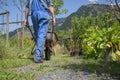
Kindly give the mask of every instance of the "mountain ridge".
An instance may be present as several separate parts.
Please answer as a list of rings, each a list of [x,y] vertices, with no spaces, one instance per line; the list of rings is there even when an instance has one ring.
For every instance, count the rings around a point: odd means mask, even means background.
[[[102,13],[102,15],[108,12],[110,12],[110,9],[109,5],[103,4],[87,4],[89,5],[84,5],[79,8],[78,10],[67,17],[64,22],[62,26],[61,24],[61,27],[58,29],[65,30],[69,30],[70,28],[71,23],[70,25],[71,21],[71,18],[74,16],[78,17],[78,18],[82,16],[86,17],[90,15],[91,13],[92,15],[92,17],[100,16]]]

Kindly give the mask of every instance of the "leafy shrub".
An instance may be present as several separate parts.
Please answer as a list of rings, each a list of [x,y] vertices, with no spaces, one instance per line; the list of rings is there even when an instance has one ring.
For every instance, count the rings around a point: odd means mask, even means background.
[[[90,16],[86,17],[82,17],[78,18],[77,17],[73,17],[71,23],[72,23],[71,30],[72,28],[71,32],[71,36],[72,38],[70,42],[71,44],[71,50],[75,51],[77,50],[75,49],[80,50],[81,46],[83,48],[86,54],[87,58],[101,58],[105,55],[106,47],[107,42],[109,42],[116,43],[119,39],[120,41],[120,35],[119,37],[120,33],[119,24],[116,20],[110,20],[113,18],[108,14],[106,14],[103,18],[97,17],[95,18]]]

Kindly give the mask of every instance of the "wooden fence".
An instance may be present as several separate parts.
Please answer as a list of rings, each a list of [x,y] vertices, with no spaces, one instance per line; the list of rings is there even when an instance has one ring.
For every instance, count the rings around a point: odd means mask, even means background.
[[[17,27],[20,22],[21,24],[22,31],[21,31],[19,36],[19,32],[17,28],[18,43],[18,48],[23,48],[24,44],[23,46],[24,38],[23,40],[24,30],[23,27],[24,29],[23,25],[23,21],[18,21],[18,15],[15,17],[17,17],[17,21],[15,22],[9,22],[9,11],[5,11],[7,12],[1,12],[0,15],[6,15],[6,22],[4,22],[0,23],[0,25],[5,25],[6,23],[6,46],[9,46],[9,24],[17,24]],[[21,45],[20,46],[20,44],[21,44]]]
[[[5,11],[7,12],[1,12],[0,15],[6,15],[6,24],[5,22],[6,26],[6,46],[10,45],[9,44],[9,11]]]

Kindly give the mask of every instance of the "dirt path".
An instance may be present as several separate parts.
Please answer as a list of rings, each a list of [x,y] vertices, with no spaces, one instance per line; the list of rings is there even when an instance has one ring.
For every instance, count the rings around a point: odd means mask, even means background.
[[[27,66],[20,67],[15,69],[16,70],[20,72],[27,72],[33,74],[34,74],[34,79],[30,79],[33,80],[110,80],[108,79],[113,80],[118,80],[116,79],[111,79],[108,75],[107,77],[103,75],[102,76],[96,73],[93,73],[89,71],[84,69],[81,67],[82,65],[83,60],[81,59],[76,58],[68,56],[69,55],[58,55],[56,56],[52,56],[52,59],[49,61],[44,61],[44,63],[39,63],[39,64],[34,63]]]

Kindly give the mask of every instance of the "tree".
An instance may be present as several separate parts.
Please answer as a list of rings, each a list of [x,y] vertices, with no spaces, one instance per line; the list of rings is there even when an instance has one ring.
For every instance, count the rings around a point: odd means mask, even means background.
[[[120,13],[120,3],[119,5],[120,1],[120,0],[107,0],[110,4],[111,10],[112,10],[114,15],[119,22],[120,24],[120,16],[119,18],[120,14],[119,11]]]
[[[55,11],[56,15],[64,13],[65,15],[67,13],[67,9],[61,9],[64,3],[63,4],[63,0],[52,0],[55,8]]]

